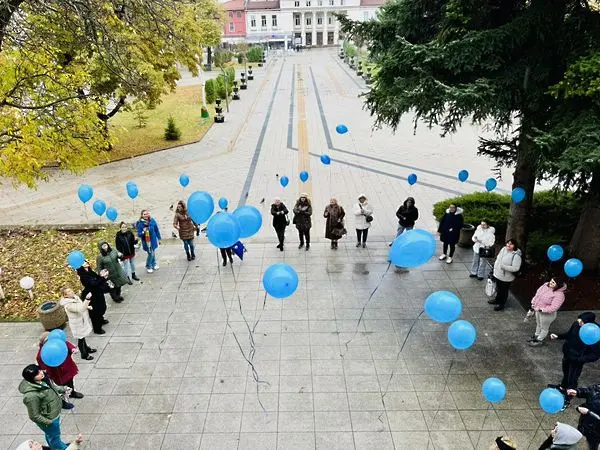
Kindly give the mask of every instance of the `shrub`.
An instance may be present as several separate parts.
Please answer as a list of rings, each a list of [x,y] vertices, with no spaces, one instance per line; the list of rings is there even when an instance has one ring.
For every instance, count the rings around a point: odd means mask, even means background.
[[[227,64],[231,61],[233,55],[231,51],[226,50],[222,50],[214,53],[213,59],[215,66],[220,67],[221,67]]]
[[[138,123],[138,128],[145,128],[147,125],[147,121],[148,117],[145,113],[147,108],[146,107],[145,103],[142,101],[138,101],[134,103],[134,116],[136,120]]]
[[[229,88],[228,91],[230,92],[232,91],[233,83],[234,79],[235,81],[235,74],[236,76],[235,70],[233,67],[229,67],[225,69],[225,73],[227,74],[227,79]]]
[[[205,95],[206,101],[209,105],[214,103],[216,98],[216,94],[215,83],[213,79],[210,79],[205,82]]]
[[[437,221],[441,219],[449,205],[453,203],[460,207],[464,210],[464,222],[477,225],[483,218],[487,218],[492,224],[506,224],[509,214],[510,200],[510,196],[487,192],[478,192],[446,200],[439,202],[434,205],[433,213]]]
[[[343,48],[346,57],[354,57],[356,54],[356,47],[348,41],[344,41]]]
[[[248,62],[254,62],[256,63],[262,61],[263,52],[263,48],[260,46],[253,46],[248,50],[247,55]]]
[[[225,99],[227,95],[227,92],[225,86],[224,78],[222,74],[221,74],[215,79],[216,87],[216,93],[218,98]]]
[[[166,126],[164,136],[165,140],[170,141],[179,140],[181,136],[181,132],[179,128],[176,126],[174,118],[171,115],[168,119],[167,128]]]
[[[533,261],[545,261],[547,257],[546,254],[548,247],[554,244],[561,244],[566,245],[567,243],[562,235],[542,230],[539,230],[530,232],[528,236],[526,253],[529,259]]]

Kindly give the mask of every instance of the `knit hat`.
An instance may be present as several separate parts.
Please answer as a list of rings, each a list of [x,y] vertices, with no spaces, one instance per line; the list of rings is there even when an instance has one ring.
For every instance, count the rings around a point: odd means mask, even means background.
[[[514,447],[502,439],[506,439],[502,436],[496,439],[495,442],[499,450],[516,450],[516,447]]]
[[[596,315],[592,312],[585,312],[581,314],[577,317],[580,319],[585,323],[593,323],[595,320]]]

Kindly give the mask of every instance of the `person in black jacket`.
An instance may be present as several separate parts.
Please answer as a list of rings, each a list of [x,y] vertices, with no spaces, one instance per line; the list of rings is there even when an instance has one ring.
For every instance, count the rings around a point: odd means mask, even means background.
[[[459,239],[460,234],[464,221],[463,214],[463,210],[455,205],[451,204],[440,221],[438,229],[438,233],[443,244],[443,252],[439,259],[444,261],[444,258],[449,265],[451,263],[455,250],[455,246]]]
[[[559,334],[551,334],[551,340],[559,339],[565,341],[562,348],[563,354],[562,364],[563,378],[558,388],[563,392],[571,390],[577,389],[578,379],[581,374],[584,364],[596,361],[600,358],[600,342],[593,345],[587,345],[580,339],[579,334],[580,328],[587,323],[594,323],[595,319],[595,314],[591,312],[584,312],[578,316],[577,322],[576,320],[567,332]],[[569,402],[568,396],[565,403],[567,407]]]
[[[285,230],[288,224],[288,217],[287,219],[288,210],[284,203],[281,202],[280,198],[276,197],[273,204],[271,206],[271,214],[273,217],[273,226],[275,229],[278,239],[279,243],[276,247],[280,249],[280,251],[284,251]]]
[[[396,237],[400,236],[403,232],[408,230],[412,230],[419,215],[418,210],[415,206],[415,201],[413,197],[408,197],[404,202],[398,209],[396,213],[399,222],[398,224],[397,233]]]
[[[578,430],[586,437],[588,444],[590,450],[598,450],[600,443],[600,383],[586,388],[568,389],[566,394],[570,397],[585,398],[585,403],[577,407],[577,410],[580,414],[578,426]]]
[[[103,318],[106,311],[106,303],[104,294],[110,290],[106,280],[109,274],[107,270],[102,270],[99,275],[92,270],[88,261],[85,261],[82,267],[77,269],[77,273],[84,288],[81,294],[80,298],[86,298],[87,294],[91,292],[90,306],[93,308],[88,312],[92,323],[93,330],[95,334],[105,334],[102,325],[110,323]]]
[[[312,224],[311,218],[312,212],[312,207],[311,202],[306,193],[302,193],[296,202],[293,211],[294,215],[293,220],[293,224],[297,227],[300,243],[298,247],[300,249],[304,247],[306,241],[306,251],[310,250],[310,231]]]
[[[115,244],[117,251],[121,254],[120,256],[125,272],[129,279],[131,285],[131,280],[139,281],[139,279],[136,275],[135,270],[135,250],[139,240],[128,227],[125,222],[120,222],[120,231],[117,232],[115,238]]]

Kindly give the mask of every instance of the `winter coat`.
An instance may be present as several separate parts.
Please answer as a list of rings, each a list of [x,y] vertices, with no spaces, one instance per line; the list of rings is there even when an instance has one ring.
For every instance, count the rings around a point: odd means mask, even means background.
[[[419,215],[418,210],[414,205],[414,198],[410,197],[397,209],[396,216],[399,221],[399,225],[405,228],[408,227],[414,227],[416,221]],[[406,205],[409,200],[412,200],[413,204],[410,208]]]
[[[549,287],[548,283],[544,283],[537,291],[531,302],[532,309],[546,313],[552,313],[558,311],[565,300],[565,291],[568,286],[565,285],[555,290]]]
[[[577,448],[577,444],[583,436],[577,429],[569,425],[563,423],[557,422],[556,429],[556,436],[551,440],[552,444],[548,448],[551,450],[569,450]]]
[[[366,202],[362,204],[359,202],[354,206],[355,224],[355,228],[358,230],[362,230],[370,228],[371,224],[370,222],[367,222],[366,217],[373,215],[373,210],[371,206]]]
[[[278,205],[274,204],[271,205],[271,214],[273,217],[272,226],[277,230],[281,230],[286,228],[288,224],[287,223],[287,215],[289,212],[287,208],[283,202]]]
[[[565,359],[578,363],[585,363],[594,362],[600,359],[600,342],[593,345],[586,345],[579,337],[580,326],[577,320],[575,321],[567,332],[556,335],[559,340],[565,340],[562,350]],[[590,312],[585,312],[577,316],[585,323],[595,323],[595,314]]]
[[[449,209],[447,209],[439,224],[438,231],[440,234],[440,240],[444,243],[453,245],[458,242],[461,230],[464,222],[463,212],[463,208],[457,208],[455,213],[451,213]]]
[[[306,231],[310,230],[312,223],[311,225],[312,206],[308,201],[303,203],[299,201],[297,201],[293,209],[294,216],[293,221],[296,227],[300,231]]]
[[[522,262],[521,254],[521,250],[509,251],[505,246],[500,251],[495,261],[494,266],[493,274],[496,279],[506,282],[512,282],[516,277],[516,273],[520,270]]]
[[[18,390],[23,396],[23,402],[27,408],[29,417],[33,422],[42,427],[48,427],[60,414],[62,407],[62,400],[59,394],[65,393],[65,387],[57,385],[46,377],[43,383],[39,384],[30,382],[24,379],[20,382]]]
[[[193,240],[197,226],[196,225],[188,214],[184,214],[180,212],[176,212],[173,221],[173,227],[178,229],[179,235],[180,240]]]
[[[34,442],[36,441],[30,440],[29,440],[22,443],[14,449],[17,450],[31,450],[31,447],[32,448],[30,443]],[[79,444],[74,440],[68,446],[65,450],[76,450],[81,449],[81,445]]]
[[[128,230],[124,233],[118,231],[115,236],[115,244],[117,251],[122,254],[121,260],[126,260],[135,257],[135,246],[138,242],[138,240],[130,230]]]
[[[600,439],[600,383],[586,388],[579,388],[578,387],[576,397],[585,399],[585,403],[581,405],[589,409],[588,414],[580,414],[578,426],[578,430],[584,434],[587,438],[593,438]]]
[[[71,332],[74,338],[79,339],[87,337],[92,331],[92,326],[89,315],[89,311],[84,302],[79,297],[75,296],[74,298],[70,298],[64,297],[60,299],[60,304],[65,309],[68,319]]]
[[[323,216],[327,219],[326,222],[325,236],[327,239],[336,240],[340,239],[341,235],[337,232],[331,233],[335,229],[339,230],[344,228],[344,222],[345,212],[343,208],[339,205],[327,205],[324,211]]]
[[[77,271],[77,273],[84,288],[81,294],[80,298],[86,298],[87,294],[91,293],[90,305],[93,309],[89,313],[98,316],[102,316],[106,311],[106,303],[104,295],[108,290],[105,278],[100,276],[90,268],[87,270],[81,266]]]
[[[159,245],[159,241],[162,239],[160,233],[157,223],[154,218],[150,218],[150,220],[141,219],[137,221],[136,226],[138,237],[141,239],[143,248],[147,253],[150,249],[155,250]]]
[[[99,271],[105,269],[109,271],[108,279],[112,281],[117,288],[129,283],[127,277],[120,263],[117,250],[113,249],[109,246],[107,252],[104,252],[101,248],[103,244],[109,244],[106,242],[100,242],[98,245],[100,251],[96,261],[96,269]]]
[[[43,361],[41,357],[41,351],[42,345],[39,347],[36,359],[38,364],[42,370],[44,370],[49,378],[55,383],[59,385],[65,385],[72,380],[79,372],[78,367],[72,357],[73,350],[77,347],[67,341],[66,343],[68,350],[68,354],[65,360],[61,365],[54,367],[47,366]]]
[[[480,224],[476,229],[476,230],[472,238],[473,243],[474,241],[473,250],[477,254],[482,246],[485,248],[494,246],[495,240],[495,228],[490,226],[485,230]]]

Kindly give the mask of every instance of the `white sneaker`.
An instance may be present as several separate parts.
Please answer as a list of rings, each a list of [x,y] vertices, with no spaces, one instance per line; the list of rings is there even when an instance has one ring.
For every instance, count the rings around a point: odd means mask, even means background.
[[[443,260],[446,259],[447,256],[444,254],[443,254],[439,256],[439,260]]]
[[[156,270],[159,270],[159,265],[157,264],[156,265],[155,264],[153,268],[156,272]]]
[[[447,264],[451,264],[452,262],[452,258],[450,257],[448,257],[446,261]]]
[[[147,273],[153,273],[153,269],[151,268],[147,268]]]

